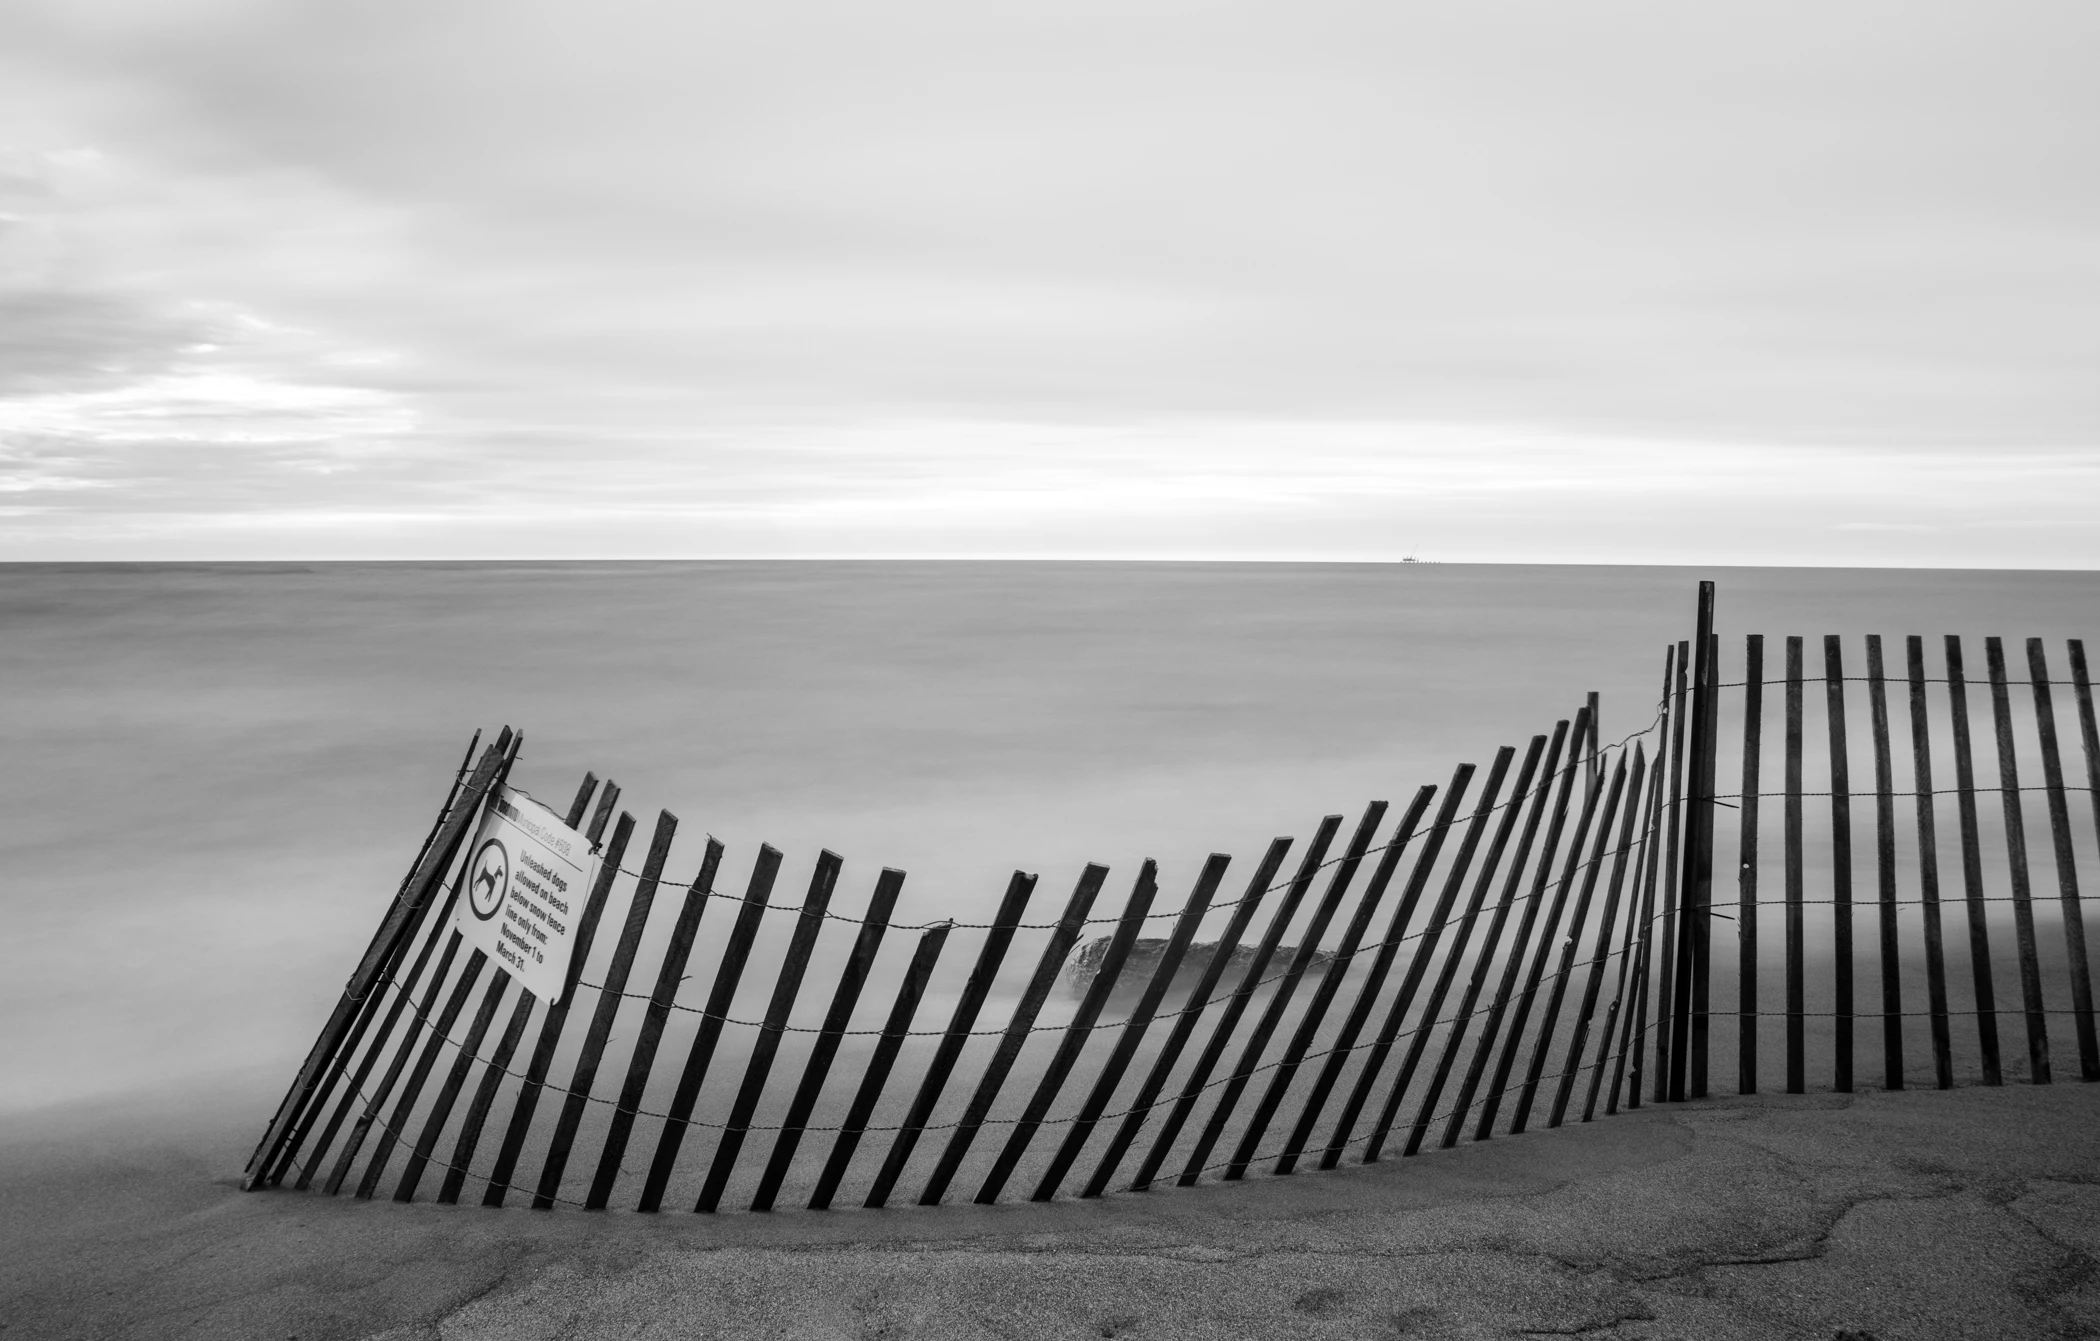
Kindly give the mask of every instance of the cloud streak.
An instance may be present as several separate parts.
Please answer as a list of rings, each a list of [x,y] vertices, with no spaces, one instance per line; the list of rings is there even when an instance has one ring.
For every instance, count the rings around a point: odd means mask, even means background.
[[[980,553],[1391,557],[1419,543],[1452,557],[2089,565],[2100,530],[2062,505],[2095,482],[2100,367],[2100,108],[2089,75],[2100,19],[2078,4],[1947,5],[1890,16],[1823,6],[1127,6],[785,5],[720,12],[602,4],[298,7],[201,0],[76,4],[14,7],[0,23],[0,107],[19,139],[0,156],[0,488],[25,511],[0,530],[0,556],[513,554],[521,521],[546,554]]]

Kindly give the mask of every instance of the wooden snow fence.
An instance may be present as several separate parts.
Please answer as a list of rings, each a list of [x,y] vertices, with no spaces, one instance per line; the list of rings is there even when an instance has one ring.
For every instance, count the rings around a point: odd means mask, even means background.
[[[893,925],[905,873],[883,869],[864,901],[839,891],[844,862],[828,850],[792,876],[800,902],[778,899],[784,854],[760,845],[739,888],[721,880],[726,849],[710,836],[670,879],[677,817],[660,812],[641,850],[617,785],[586,774],[566,812],[602,862],[578,921],[570,988],[558,1002],[538,1001],[451,929],[467,844],[485,799],[506,782],[522,738],[508,729],[462,765],[445,806],[248,1166],[244,1186],[551,1206],[721,1209],[1054,1197],[1337,1167],[1706,1096],[1717,1065],[1746,1094],[1770,1083],[1760,1057],[1783,1059],[1784,1090],[2054,1080],[2051,1042],[2075,1044],[2080,1079],[2100,1079],[2078,866],[2100,825],[2100,745],[2083,642],[2071,640],[2061,681],[2040,638],[2026,641],[2023,679],[2000,638],[1985,638],[1978,682],[1963,638],[1823,640],[1744,638],[1738,678],[1724,678],[1712,583],[1701,584],[1694,636],[1665,651],[1661,695],[1647,727],[1600,746],[1597,696],[1548,731],[1390,807],[1324,817],[1306,843],[1279,836],[1230,889],[1231,858],[1212,853],[1177,906],[1161,907],[1158,867],[1145,861],[1117,903],[1106,867],[1086,865],[1060,906],[1016,871],[987,921]],[[2057,898],[2035,897],[2029,819],[2045,824]],[[2084,783],[2066,775],[2058,699],[2075,713]],[[2026,1043],[2024,1066],[2001,1055],[2005,1032]],[[1715,880],[1733,861],[1734,898]]]

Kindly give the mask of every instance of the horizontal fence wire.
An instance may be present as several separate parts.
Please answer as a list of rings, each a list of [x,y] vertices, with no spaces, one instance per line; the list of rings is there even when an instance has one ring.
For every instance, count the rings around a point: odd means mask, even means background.
[[[1564,772],[1584,768],[1587,756],[1569,761],[1552,775],[1482,811],[1490,815],[1525,803],[1553,786]],[[1663,723],[1668,708],[1662,701],[1649,725],[1595,751],[1601,769],[1607,756],[1655,732]],[[941,919],[919,924],[890,923],[890,931],[923,931],[943,926],[958,929],[988,930],[993,924]],[[1211,913],[1229,909],[1249,898],[1261,898],[1283,889],[1304,876],[1300,874],[1237,898],[1210,904]],[[1472,812],[1428,825],[1421,833],[1427,834],[1474,823]],[[708,889],[700,891],[706,898],[731,903],[745,903],[745,896]],[[821,915],[827,920],[863,925],[864,919],[827,910]],[[800,905],[766,903],[763,910],[775,913],[801,913]],[[1081,926],[1106,925],[1122,921],[1121,915],[1084,918]],[[1339,854],[1312,867],[1314,875],[1351,859]],[[1013,923],[1014,930],[1055,930],[1059,923]],[[1142,920],[1153,921],[1179,917],[1179,908],[1147,913]],[[1357,860],[1367,860],[1390,849],[1394,840],[1368,848]],[[659,888],[688,889],[695,883],[658,879]],[[639,879],[641,873],[621,867],[617,873]]]
[[[1905,687],[1914,682],[1906,675],[1888,675],[1883,677],[1852,675],[1835,676],[1803,676],[1798,681],[1784,678],[1755,681],[1725,681],[1712,686],[1717,689],[1740,688],[1754,686],[1784,686],[1791,683],[1809,684],[1832,683],[1872,683],[1879,679],[1884,684],[1895,687]],[[2008,679],[1997,682],[2009,688],[2038,685],[2077,688],[2076,680],[2056,680]],[[1967,679],[1955,680],[1949,677],[1921,677],[1916,684],[1942,684],[1959,683],[1968,688],[1980,688],[1987,691],[1992,682],[1988,680]]]

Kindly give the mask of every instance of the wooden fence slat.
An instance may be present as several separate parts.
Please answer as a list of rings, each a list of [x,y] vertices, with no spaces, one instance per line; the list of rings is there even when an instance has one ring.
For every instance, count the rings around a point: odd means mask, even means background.
[[[1825,693],[1830,765],[1830,797],[1832,822],[1835,1049],[1834,1088],[1843,1093],[1854,1089],[1854,959],[1849,762],[1840,635],[1824,637]]]
[[[1871,732],[1874,755],[1876,802],[1876,854],[1879,948],[1881,968],[1885,1089],[1894,1090],[1905,1088],[1895,860],[1894,787],[1882,642],[1879,635],[1866,635]]]
[[[2071,638],[2068,642],[2068,652],[2073,675],[2073,683],[2086,769],[2088,798],[2093,811],[2096,836],[2100,834],[2100,724],[2096,724],[2094,705],[2083,640]]]
[[[1233,911],[1197,983],[1191,989],[1175,1019],[1175,1023],[1080,1196],[1092,1199],[1102,1194],[1151,1113],[1170,1074],[1185,1049],[1256,912],[1274,882],[1293,840],[1280,837],[1273,839],[1263,859]]]
[[[1615,849],[1610,880],[1583,993],[1572,1024],[1570,1046],[1549,1114],[1548,1128],[1561,1126],[1582,1067],[1582,1056],[1608,964],[1628,867],[1634,856],[1634,826],[1646,808],[1642,803],[1646,768],[1645,752],[1636,744],[1620,837]],[[1600,1046],[1593,1066],[1585,1106],[1585,1118],[1592,1112],[1611,1040],[1612,1017],[1608,1017],[1600,1034]]]
[[[1621,975],[1615,991],[1615,1008],[1624,1003],[1618,1052],[1606,1103],[1606,1115],[1617,1114],[1623,1083],[1632,1109],[1639,1106],[1641,1077],[1639,1068],[1646,1041],[1639,1034],[1643,1021],[1645,980],[1660,852],[1664,776],[1659,755],[1648,775],[1649,796],[1635,873],[1639,894],[1636,907],[1630,909],[1627,946],[1622,951]],[[1586,1104],[1584,1121],[1589,1121],[1593,1106]]]
[[[1091,862],[1083,869],[1073,892],[1000,1039],[919,1198],[920,1205],[938,1205],[988,1116],[999,1092],[1028,1039],[1041,1008],[1061,974],[1108,873],[1107,867]]]
[[[583,1039],[532,1202],[533,1209],[551,1209],[558,1194],[579,1125],[590,1100],[597,1073],[616,1018],[678,824],[677,817],[665,809],[659,815],[638,881]]]
[[[1680,854],[1685,794],[1685,738],[1688,725],[1688,679],[1691,667],[1690,641],[1678,642],[1670,719],[1670,764],[1666,811],[1666,852],[1662,874],[1663,910],[1660,932],[1661,953],[1655,1003],[1655,1073],[1652,1099],[1657,1103],[1670,1101],[1674,1060],[1677,1053],[1675,1005],[1677,998],[1677,978],[1683,967],[1679,962]]]
[[[1378,1030],[1322,1152],[1319,1167],[1330,1170],[1338,1164],[1385,1061],[1395,1043],[1406,1012],[1439,941],[1493,805],[1492,785],[1476,804],[1433,909],[1413,937],[1416,943],[1390,1011]],[[1418,858],[1389,928],[1388,940],[1395,953],[1434,867],[1476,769],[1469,763],[1455,770],[1430,838]],[[1343,1036],[1351,1048],[1368,1017],[1393,957],[1383,952],[1361,988]],[[1506,769],[1507,758],[1498,754],[1498,766],[1491,778],[1498,786]],[[1330,1060],[1337,1073],[1346,1054],[1337,1051]],[[1308,1149],[1302,1138],[1293,1137],[1292,1146]]]
[[[1572,754],[1568,765],[1560,774],[1560,786],[1554,797],[1554,815],[1546,827],[1546,840],[1531,876],[1531,894],[1525,898],[1525,914],[1518,920],[1493,1003],[1474,1049],[1457,1107],[1442,1136],[1446,1147],[1457,1143],[1457,1129],[1472,1101],[1472,1092],[1485,1072],[1490,1051],[1495,1052],[1495,1072],[1489,1081],[1471,1137],[1478,1142],[1489,1141],[1495,1132],[1495,1118],[1510,1082],[1510,1068],[1516,1065],[1516,1035],[1522,1035],[1532,1010],[1530,993],[1538,982],[1522,978],[1534,931],[1543,945],[1554,937],[1551,926],[1539,924],[1539,915],[1546,907],[1546,888],[1550,887],[1575,785],[1575,759]],[[1601,780],[1595,786],[1583,784],[1583,798],[1603,785]],[[1580,709],[1574,717],[1578,738],[1583,722]],[[1520,988],[1517,982],[1531,982],[1530,988]],[[1510,1021],[1512,1006],[1519,1013]]]
[[[638,1030],[620,1094],[610,1118],[593,1179],[585,1200],[585,1209],[604,1209],[609,1203],[654,1064],[702,920],[710,898],[725,846],[709,835],[698,871],[687,887]]]
[[[1582,852],[1604,794],[1605,778],[1601,772],[1587,785],[1576,825],[1569,842],[1550,904],[1546,907],[1521,988],[1516,997],[1493,1075],[1473,1136],[1476,1142],[1491,1139],[1500,1104],[1510,1089],[1510,1080],[1541,983],[1582,857]],[[1556,853],[1551,844],[1541,855],[1541,879],[1551,874],[1546,864]],[[1535,900],[1543,893],[1542,889],[1534,891]]]
[[[1387,925],[1370,967],[1359,985],[1357,996],[1314,1081],[1274,1170],[1278,1176],[1292,1173],[1305,1150],[1337,1080],[1349,1060],[1382,985],[1401,946],[1406,927],[1428,879],[1472,771],[1472,765],[1461,765],[1446,795],[1446,801]],[[1366,888],[1366,900],[1381,902],[1436,791],[1434,785],[1421,787],[1396,827]]]
[[[657,1213],[680,1152],[698,1096],[708,1074],[724,1026],[731,1015],[750,953],[764,919],[783,855],[768,844],[761,843],[735,923],[722,951],[699,1023],[680,1074],[637,1205],[638,1212]]]
[[[1477,923],[1521,810],[1521,799],[1530,781],[1529,772],[1544,742],[1536,736],[1528,748],[1524,773],[1506,801],[1496,802],[1515,753],[1513,747],[1500,746],[1482,791],[1481,823],[1494,808],[1503,810],[1473,879],[1473,886],[1428,996],[1424,999],[1399,1068],[1365,1145],[1368,1155],[1378,1154],[1397,1122],[1399,1113],[1426,1052]],[[1462,1013],[1455,1018],[1446,1040],[1445,1055],[1461,1043],[1466,1031],[1466,1018]],[[1471,869],[1472,848],[1466,845],[1454,859],[1453,878],[1459,879]],[[1412,1123],[1403,1146],[1403,1157],[1415,1152],[1405,1147],[1415,1138]],[[1423,1104],[1433,1104],[1435,1097],[1425,1089]],[[1490,947],[1483,947],[1483,957],[1492,953]]]
[[[371,995],[376,1003],[384,983],[391,982],[395,988],[378,1028],[346,1080],[342,1078],[333,1111],[316,1140],[294,1186],[305,1191],[319,1171],[341,1127],[355,1108],[365,1101],[362,1092],[369,1074],[387,1052],[385,1045],[409,1004],[427,966],[450,930],[441,914],[416,929],[424,933],[415,959],[404,976],[397,958],[380,981],[375,982]],[[330,1095],[326,1088],[315,1091],[315,1106]],[[405,941],[397,948],[404,956],[410,945]],[[347,1050],[338,1056],[347,1062]],[[292,1149],[288,1141],[283,1149]]]
[[[872,1210],[884,1206],[928,1122],[990,990],[1038,877],[1018,871],[1014,872],[947,1027],[863,1206]]]
[[[1643,913],[1638,934],[1637,969],[1632,978],[1631,1020],[1628,1028],[1635,1049],[1627,1068],[1627,1108],[1638,1109],[1641,1105],[1650,1030],[1665,1034],[1662,1016],[1668,994],[1652,991],[1657,976],[1654,950],[1660,924],[1668,909],[1657,907],[1656,891],[1661,882],[1662,852],[1669,811],[1665,808],[1652,828],[1642,888]],[[1652,772],[1664,789],[1664,798],[1675,798],[1670,786],[1668,747],[1674,724],[1672,692],[1675,680],[1676,647],[1666,644],[1664,681],[1655,725],[1656,747]],[[1658,1064],[1666,1059],[1666,1038],[1656,1042]],[[1615,1111],[1617,1100],[1616,1088],[1607,1111]]]
[[[2029,638],[2027,648],[2031,687],[2034,698],[2063,921],[2075,1030],[2080,1052],[2081,1078],[2086,1081],[2100,1080],[2100,1038],[2096,1038],[2093,1003],[2083,915],[2077,878],[2066,792],[2045,651],[2041,638]]]
[[[1399,1039],[1415,997],[1442,942],[1459,894],[1463,892],[1515,751],[1506,745],[1498,750],[1436,902],[1428,916],[1410,963],[1330,1136],[1322,1167],[1333,1167],[1352,1138],[1351,1133],[1377,1085],[1386,1060]],[[1388,1096],[1364,1142],[1361,1163],[1375,1162],[1392,1127],[1427,1039],[1437,1023],[1425,1005],[1410,1036],[1401,1072],[1388,1088]]]
[[[2030,876],[2017,762],[2017,748],[2011,716],[2002,639],[1988,636],[1985,645],[1998,753],[2000,789],[2028,1045],[2031,1083],[2051,1084],[2052,1072],[2032,907]]]
[[[693,1210],[697,1213],[714,1213],[718,1208],[753,1121],[817,941],[843,863],[840,856],[823,849],[817,861],[764,1016],[729,1115],[722,1130]]]
[[[1035,1202],[1051,1201],[1105,1111],[1171,986],[1223,879],[1230,857],[1214,852],[1207,859],[1163,949],[1151,978],[1129,1013],[1112,1050],[1031,1197]]]
[[[330,1196],[337,1194],[352,1168],[366,1138],[403,1072],[409,1064],[423,1023],[432,1013],[462,939],[457,930],[447,932],[434,974],[425,986],[421,1003],[413,1008],[408,1025],[380,1081],[368,1095],[355,1086],[345,1098],[355,1097],[363,1100],[362,1110],[346,1136],[329,1175],[323,1184],[323,1191]],[[408,1000],[408,993],[403,991],[401,1000]]]
[[[1945,635],[1945,654],[1957,779],[1957,796],[1968,934],[1983,1077],[1985,1085],[2002,1085],[2002,1066],[1995,1008],[1993,972],[1981,858],[1975,782],[1961,638],[1956,635]]]
[[[276,1154],[259,1168],[247,1186],[277,1186],[296,1158],[334,1085],[342,1078],[364,1035],[381,1011],[380,992],[369,992],[357,1006],[333,1058],[323,1070],[312,1091],[296,1103],[296,1111],[290,1113]],[[465,787],[482,731],[477,728],[454,776],[448,794],[390,904],[389,912],[407,897],[411,882],[444,828]],[[397,974],[421,923],[400,938],[381,971],[381,980]],[[377,944],[387,922],[384,917],[366,947],[367,953]]]
[[[514,1054],[523,1037],[536,1002],[533,994],[521,988],[514,1003],[511,1017],[488,1060],[482,1078],[464,1115],[437,1199],[440,1204],[456,1204],[463,1187],[488,1114]]]
[[[1033,1093],[973,1200],[980,1204],[994,1204],[1045,1118],[1087,1041],[1114,988],[1145,923],[1157,892],[1156,861],[1145,859],[1108,946],[1072,1017],[1061,1033],[1057,1050],[1044,1070]]]
[[[605,915],[605,904],[634,833],[634,816],[622,809],[587,897],[584,901],[584,915],[575,921],[575,949],[569,953],[569,986],[559,1001],[549,1001],[540,1023],[540,1037],[525,1065],[525,1076],[510,1110],[510,1119],[489,1174],[489,1183],[481,1194],[481,1205],[494,1208],[503,1205],[519,1162],[548,1071],[554,1064],[554,1055],[575,1000],[575,984],[598,934],[598,920]],[[598,796],[598,807],[620,790],[608,783]],[[599,829],[594,820],[591,838],[594,843]]]
[[[437,1196],[440,1205],[454,1205],[458,1200],[487,1119],[512,1058],[522,1040],[536,999],[521,986],[517,1003],[510,1008],[510,1020],[481,1074],[481,1082],[460,1121],[460,1132]],[[608,896],[635,824],[629,821],[626,830],[615,834],[615,842],[584,900],[584,911],[575,924],[575,948],[569,957],[569,979],[563,991],[563,1004],[548,1008],[548,1016],[567,1011],[567,1002],[581,973]],[[539,1072],[529,1072],[519,1090],[519,1108],[528,1123],[552,1056],[552,1040],[542,1036],[542,1048],[534,1056]],[[619,784],[608,780],[598,792],[598,808],[584,834],[594,857],[619,796]],[[591,787],[579,787],[567,816],[571,829],[581,821]],[[521,1147],[506,1143],[509,1163],[500,1163],[503,1184],[508,1184]],[[496,1205],[503,1205],[495,1170],[486,1187],[497,1195]],[[525,1139],[525,1126],[511,1123],[520,1145]],[[509,978],[500,969],[495,982]],[[562,1033],[557,1021],[551,1033]],[[591,783],[590,774],[584,774],[584,782]],[[488,989],[496,994],[496,983]]]
[[[867,1128],[946,941],[954,926],[945,922],[923,931],[875,1048],[808,1204],[811,1210],[828,1209]]]
[[[509,983],[509,975],[499,968],[493,976],[466,1034],[460,1041],[457,1055],[437,1093],[393,1195],[393,1200],[403,1203],[411,1202],[464,1082],[479,1054],[481,1046]]]
[[[1758,1093],[1758,1049],[1759,1003],[1758,980],[1759,927],[1758,920],[1762,709],[1763,705],[1763,635],[1749,634],[1745,641],[1745,688],[1743,752],[1738,821],[1738,1093]]]
[[[1544,884],[1543,874],[1536,879],[1515,933],[1503,944],[1508,914],[1515,905],[1550,798],[1557,793],[1545,851],[1540,854],[1537,870],[1547,871],[1573,783],[1573,769],[1562,770],[1561,752],[1569,723],[1564,719],[1556,723],[1533,793],[1533,797],[1484,945],[1500,950],[1505,969],[1475,1042],[1471,1059],[1439,1141],[1441,1148],[1454,1147],[1493,1053],[1493,1046],[1516,980]],[[1474,976],[1458,1014],[1463,1018],[1472,1015],[1492,967],[1493,955],[1484,952],[1476,963]]]
[[[1803,857],[1804,824],[1803,803],[1804,712],[1804,639],[1789,635],[1786,644],[1786,714],[1784,832],[1786,1023],[1787,1053],[1787,1093],[1805,1093],[1805,997],[1804,918],[1805,877]]]
[[[304,1128],[322,1101],[322,1090],[348,1060],[343,1046],[352,1029],[375,1008],[367,999],[423,922],[438,889],[485,797],[505,774],[521,738],[506,727],[483,754],[470,783],[454,792],[455,802],[437,838],[425,840],[423,851],[348,981],[243,1171],[242,1190],[252,1190],[283,1170],[278,1158],[296,1127]],[[309,1165],[318,1163],[323,1153],[315,1152]],[[311,1177],[302,1174],[301,1187]],[[377,1049],[384,1037],[370,1045]]]
[[[1369,804],[1300,940],[1300,948],[1243,1047],[1240,1062],[1214,1107],[1210,1121],[1184,1171],[1182,1186],[1193,1185],[1228,1118],[1259,1066],[1268,1041],[1278,1027],[1359,867],[1388,805],[1382,800]],[[1284,1096],[1277,1082],[1289,1085],[1312,1038],[1302,1026],[1287,1043],[1271,1082],[1254,1109],[1222,1178],[1235,1181],[1242,1177]],[[1336,990],[1346,967],[1339,954],[1345,949],[1353,955],[1354,943],[1344,943],[1322,974],[1322,987],[1332,981]],[[1317,993],[1301,1024],[1310,1021],[1314,1029],[1333,994],[1333,989]]]
[[[1342,893],[1344,871],[1353,872],[1385,807],[1385,802],[1372,802],[1344,858],[1302,932],[1289,966],[1279,975],[1269,1002],[1241,1047],[1239,1060],[1228,1076],[1177,1181],[1180,1186],[1194,1185],[1232,1110],[1251,1077],[1251,1073],[1290,996],[1303,975]],[[1343,818],[1338,814],[1323,818],[1270,936],[1280,937],[1286,910],[1293,910],[1316,876]],[[1251,1001],[1257,968],[1266,969],[1268,960],[1258,958],[1230,1006],[1242,1009]],[[1228,1023],[1236,1023],[1236,1013],[1230,1009],[1218,1027],[1220,1040],[1228,1031]],[[1265,945],[1273,956],[1275,946]]]
[[[1593,896],[1603,870],[1605,857],[1611,841],[1611,831],[1626,786],[1628,761],[1622,752],[1613,771],[1609,792],[1596,828],[1589,857],[1585,862],[1576,902],[1568,921],[1560,955],[1532,1054],[1510,1123],[1509,1135],[1525,1132],[1558,1027],[1558,1018],[1580,948],[1580,934],[1586,925]]]
[[[1229,1046],[1234,1031],[1318,869],[1325,850],[1342,819],[1339,815],[1326,817],[1292,880],[1287,884],[1283,901],[1277,906],[1249,964],[1225,1003],[1202,1052],[1183,1082],[1183,1088],[1133,1177],[1131,1190],[1142,1190],[1150,1186],[1172,1145],[1201,1098],[1209,1078]]]
[[[1906,638],[1906,660],[1913,756],[1916,825],[1918,838],[1921,904],[1926,953],[1931,1034],[1937,1088],[1947,1089],[1953,1086],[1951,1039],[1939,887],[1934,780],[1931,760],[1929,703],[1927,699],[1922,636],[1911,635]]]
[[[1485,899],[1491,872],[1497,871],[1515,820],[1524,812],[1524,833],[1473,963],[1473,969],[1453,1016],[1455,1023],[1433,1069],[1403,1147],[1403,1158],[1419,1153],[1466,1035],[1466,1023],[1472,1018],[1487,977],[1501,945],[1501,935],[1523,871],[1531,837],[1539,821],[1543,802],[1550,788],[1551,765],[1542,776],[1538,768],[1548,737],[1533,736],[1506,805],[1507,811],[1495,835],[1459,937],[1447,962],[1447,977],[1470,941],[1471,929]],[[1452,1116],[1461,1118],[1470,1105],[1471,1095],[1463,1096]],[[1425,1016],[1440,1008],[1444,993],[1441,989],[1433,994],[1438,1006],[1425,1009]],[[1524,797],[1533,795],[1533,804],[1522,805]]]
[[[771,1211],[786,1177],[809,1120],[821,1095],[830,1069],[886,933],[906,875],[901,870],[883,868],[867,912],[781,1126],[750,1207],[754,1211]]]
[[[1678,1064],[1688,1070],[1687,1084],[1680,1090],[1673,1087],[1673,1098],[1707,1098],[1709,1087],[1711,943],[1717,729],[1718,640],[1713,631],[1715,583],[1703,580],[1699,585],[1697,655],[1694,662],[1695,699],[1690,729],[1692,737],[1688,786],[1684,793],[1687,806],[1685,865],[1680,901],[1684,910],[1683,951],[1688,961],[1688,992],[1684,994],[1685,1061]]]
[[[477,948],[470,956],[452,991],[447,995],[445,1003],[397,1098],[391,1119],[383,1124],[355,1193],[356,1199],[365,1200],[372,1198],[393,1150],[405,1129],[436,1058],[449,1041],[450,1031],[464,1007],[486,961],[486,955]]]
[[[515,1098],[512,1113],[484,1190],[483,1206],[500,1207],[506,1198],[575,996],[574,987],[594,945],[597,928],[635,827],[633,816],[621,811],[602,856],[599,872],[578,922],[566,991],[559,1001],[550,1002],[542,1018],[540,1033]],[[610,782],[600,792],[599,811],[588,834],[595,854],[606,808],[619,792]]]

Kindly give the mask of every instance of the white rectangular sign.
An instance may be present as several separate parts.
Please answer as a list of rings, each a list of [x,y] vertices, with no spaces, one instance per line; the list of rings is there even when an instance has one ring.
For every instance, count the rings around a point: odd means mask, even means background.
[[[517,790],[505,787],[491,800],[470,850],[464,888],[454,910],[455,925],[468,945],[480,949],[542,1000],[555,1002],[565,989],[577,926],[597,865],[587,840],[550,809]]]

